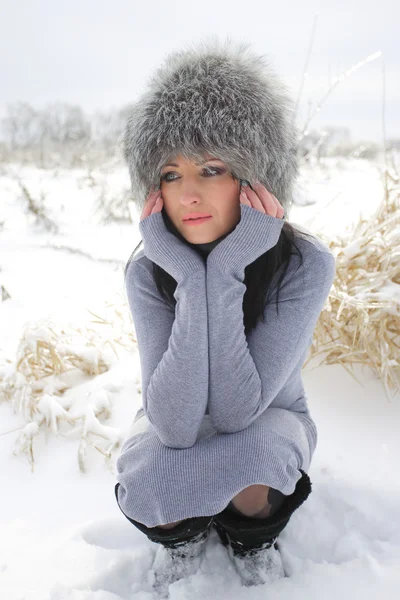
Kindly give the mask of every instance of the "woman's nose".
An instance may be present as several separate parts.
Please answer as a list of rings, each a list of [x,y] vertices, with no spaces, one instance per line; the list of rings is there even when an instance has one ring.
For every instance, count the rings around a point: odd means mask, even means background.
[[[180,193],[180,201],[183,205],[187,205],[198,202],[201,202],[201,198],[199,193],[196,191],[192,189],[191,190],[187,189],[189,190],[181,190]]]

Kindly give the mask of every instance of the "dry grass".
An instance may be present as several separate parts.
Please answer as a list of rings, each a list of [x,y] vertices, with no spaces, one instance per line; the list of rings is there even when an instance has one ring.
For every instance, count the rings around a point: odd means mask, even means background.
[[[340,364],[354,377],[354,373],[348,368],[357,363],[369,366],[383,383],[386,397],[390,402],[390,394],[394,389],[394,396],[400,389],[400,186],[398,173],[387,170],[385,174],[384,198],[372,219],[365,220],[361,217],[353,231],[346,236],[329,239],[322,234],[318,234],[328,245],[336,257],[336,277],[325,307],[322,312],[314,333],[313,341],[305,366],[319,354],[324,356],[317,366],[324,364]]]
[[[80,471],[85,472],[86,449],[88,444],[104,455],[108,467],[112,470],[112,453],[122,442],[121,431],[103,424],[111,415],[111,407],[108,395],[109,391],[115,391],[112,386],[93,387],[87,392],[89,382],[105,372],[120,359],[117,348],[132,349],[136,341],[132,333],[132,322],[127,303],[123,300],[106,305],[107,318],[89,313],[96,318],[89,321],[98,327],[76,327],[56,325],[48,319],[26,325],[19,342],[15,364],[10,362],[0,370],[0,400],[9,401],[15,413],[22,415],[27,425],[19,429],[20,433],[14,449],[14,456],[22,452],[28,456],[33,471],[34,465],[33,441],[42,429],[65,438],[80,437],[78,460]],[[87,388],[84,393],[80,386]]]

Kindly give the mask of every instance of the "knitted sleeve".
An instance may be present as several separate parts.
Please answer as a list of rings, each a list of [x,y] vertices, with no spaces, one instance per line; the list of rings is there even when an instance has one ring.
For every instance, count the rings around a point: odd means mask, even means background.
[[[182,270],[174,295],[177,302],[174,310],[160,295],[151,273],[135,259],[129,266],[126,276],[126,285],[128,300],[134,323],[141,364],[142,388],[142,400],[144,412],[156,431],[162,443],[173,448],[189,448],[195,443],[208,401],[208,337],[205,282],[205,267],[186,272]]]
[[[303,253],[303,265],[293,268],[299,261],[291,261],[279,292],[278,315],[274,296],[264,310],[264,322],[260,320],[250,334],[251,342],[249,346],[244,332],[243,313],[243,299],[246,288],[244,281],[244,267],[276,244],[283,224],[282,220],[264,214],[246,205],[241,205],[242,218],[237,228],[208,255],[206,276],[208,313],[210,378],[209,415],[216,430],[226,433],[236,432],[246,428],[268,407],[283,387],[304,352],[311,343],[313,332],[335,276],[335,259],[331,253],[317,248],[311,243],[307,244],[307,252]]]

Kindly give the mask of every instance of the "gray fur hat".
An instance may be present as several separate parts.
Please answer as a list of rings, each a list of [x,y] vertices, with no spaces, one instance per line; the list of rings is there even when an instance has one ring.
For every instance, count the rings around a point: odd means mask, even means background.
[[[123,153],[129,169],[133,198],[138,208],[142,210],[152,184],[159,188],[161,169],[168,160],[179,154],[191,159],[201,159],[206,151],[226,162],[236,177],[253,183],[257,180],[276,196],[283,207],[287,219],[292,202],[292,186],[298,172],[297,159],[297,132],[294,125],[294,104],[286,88],[264,56],[252,53],[249,44],[228,39],[224,42],[211,38],[170,54],[152,76],[147,89],[132,107],[123,136]]]

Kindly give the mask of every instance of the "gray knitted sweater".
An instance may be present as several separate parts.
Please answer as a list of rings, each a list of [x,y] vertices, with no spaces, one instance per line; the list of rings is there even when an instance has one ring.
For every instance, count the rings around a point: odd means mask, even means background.
[[[316,324],[333,282],[335,274],[335,259],[327,246],[318,238],[298,237],[296,241],[303,255],[303,264],[294,253],[280,288],[277,315],[274,291],[264,311],[264,318],[246,337],[243,324],[244,268],[277,243],[285,222],[241,203],[241,219],[237,226],[208,252],[203,253],[184,243],[166,228],[161,212],[151,215],[138,224],[145,246],[131,262],[126,274],[127,295],[134,322],[140,358],[142,381],[142,406],[136,418],[144,417],[143,426],[135,431],[125,442],[117,462],[120,506],[127,515],[150,526],[222,510],[233,495],[247,484],[264,482],[286,494],[293,490],[300,474],[295,467],[307,470],[317,441],[316,429],[309,412],[301,374]],[[221,490],[203,478],[199,485],[209,485],[208,496],[197,497],[193,489],[187,502],[177,489],[155,489],[151,479],[161,477],[154,466],[154,452],[160,452],[159,460],[174,461],[172,449],[197,450],[186,456],[187,473],[180,464],[180,477],[190,479],[191,460],[204,461],[217,464],[222,451],[227,459],[236,452],[239,441],[252,436],[257,423],[264,423],[261,440],[280,431],[273,453],[266,447],[263,451],[269,471],[254,471],[248,455],[248,471],[229,479]],[[161,296],[152,276],[152,260],[163,268],[178,282],[174,295],[177,302],[174,310]],[[155,446],[146,458],[144,447],[138,455],[138,440],[146,432],[154,437]],[[209,445],[200,445],[205,418],[208,424]],[[288,447],[295,448],[295,462],[289,467]],[[141,483],[148,490],[142,498],[139,488]],[[218,452],[212,445],[212,436],[218,441]],[[241,461],[246,460],[241,445]]]

